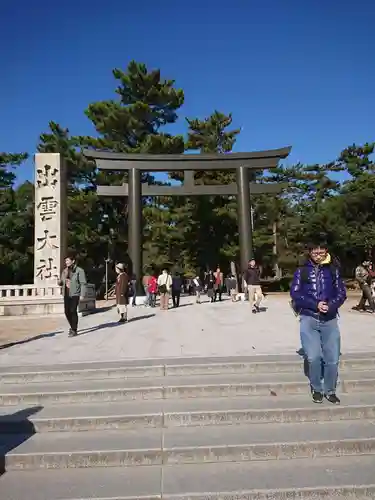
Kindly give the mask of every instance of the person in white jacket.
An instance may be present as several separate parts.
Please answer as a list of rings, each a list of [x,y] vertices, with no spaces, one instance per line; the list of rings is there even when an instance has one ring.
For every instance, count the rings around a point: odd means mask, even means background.
[[[172,284],[172,278],[166,269],[163,269],[162,274],[159,275],[158,280],[158,288],[160,296],[160,310],[168,310],[169,301]]]

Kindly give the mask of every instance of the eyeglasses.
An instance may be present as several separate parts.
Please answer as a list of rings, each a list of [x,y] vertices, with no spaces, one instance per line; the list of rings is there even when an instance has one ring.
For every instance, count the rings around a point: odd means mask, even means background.
[[[320,255],[323,256],[327,254],[327,251],[326,250],[322,250],[320,251],[312,251],[311,254],[316,256]]]

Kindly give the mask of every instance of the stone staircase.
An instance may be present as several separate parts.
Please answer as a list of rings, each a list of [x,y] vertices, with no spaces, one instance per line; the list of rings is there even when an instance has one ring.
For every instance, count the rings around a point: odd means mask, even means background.
[[[5,472],[0,479],[0,500],[116,500],[155,499],[182,500],[241,499],[245,500],[318,499],[375,499],[375,354],[344,356],[341,363],[339,393],[342,399],[341,406],[312,404],[308,384],[299,357],[259,356],[255,358],[197,359],[82,364],[6,369],[0,369],[0,468]]]

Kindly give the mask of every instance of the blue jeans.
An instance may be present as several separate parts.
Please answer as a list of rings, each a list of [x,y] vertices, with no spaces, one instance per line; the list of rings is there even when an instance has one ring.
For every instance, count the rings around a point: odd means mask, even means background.
[[[312,389],[319,392],[323,392],[328,395],[336,392],[336,388],[338,375],[338,368],[340,353],[340,333],[338,325],[337,318],[325,322],[309,316],[301,316],[300,321],[300,333],[302,346],[309,364],[309,378]],[[322,359],[324,367],[324,379],[323,383],[324,387],[322,387],[321,372],[321,363]]]
[[[145,305],[149,306],[150,304],[151,306],[151,302],[150,298],[151,300],[150,294],[148,290],[148,286],[146,284],[144,287],[144,290],[146,297]]]

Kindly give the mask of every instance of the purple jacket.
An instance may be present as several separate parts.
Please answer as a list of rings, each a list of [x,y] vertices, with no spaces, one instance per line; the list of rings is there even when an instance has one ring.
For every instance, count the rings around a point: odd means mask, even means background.
[[[304,265],[296,270],[291,287],[290,294],[293,301],[295,309],[300,315],[311,316],[323,321],[328,321],[334,319],[337,315],[338,310],[346,299],[346,289],[340,275],[339,269],[329,264],[319,265],[314,264],[311,260]],[[328,313],[320,313],[317,308],[319,301],[324,301],[328,303]]]

